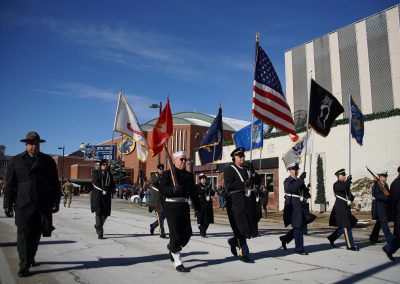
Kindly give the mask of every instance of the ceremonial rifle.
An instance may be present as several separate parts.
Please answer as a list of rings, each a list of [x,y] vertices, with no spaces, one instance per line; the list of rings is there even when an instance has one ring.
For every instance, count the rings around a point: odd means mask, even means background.
[[[371,174],[377,182],[379,186],[383,192],[385,196],[388,196],[389,195],[389,191],[386,189],[384,185],[374,173],[367,167],[366,167],[367,169]]]

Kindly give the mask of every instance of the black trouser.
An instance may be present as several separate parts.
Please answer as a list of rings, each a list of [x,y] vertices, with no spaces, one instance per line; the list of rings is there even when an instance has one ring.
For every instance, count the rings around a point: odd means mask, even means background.
[[[164,212],[159,212],[155,211],[157,218],[155,222],[154,222],[150,225],[153,230],[159,226],[160,226],[160,234],[164,234],[164,223],[165,217]]]
[[[207,224],[201,225],[201,223],[198,227],[200,231],[200,235],[202,236],[206,236],[206,232],[209,226],[209,224]]]
[[[294,228],[290,230],[284,235],[280,237],[280,239],[281,241],[286,243],[286,244],[290,243],[294,238],[295,240],[295,251],[298,252],[304,252],[304,239],[303,235],[305,234],[307,230],[307,226],[305,225],[299,228]]]
[[[385,238],[387,242],[391,242],[393,240],[393,236],[389,229],[388,224],[387,222],[382,222],[376,221],[376,222],[372,231],[369,239],[373,242],[377,242],[379,238],[379,233],[382,228],[382,230],[385,236]]]
[[[339,227],[327,238],[333,242],[337,240],[343,233],[344,235],[347,249],[348,248],[356,247],[355,246],[351,228]]]
[[[21,269],[29,269],[35,257],[37,251],[41,236],[41,231],[40,226],[32,226],[28,229],[23,229],[18,226],[17,229],[17,249],[20,261],[19,265]]]
[[[103,227],[104,224],[108,216],[101,216],[96,214],[96,225],[95,223],[96,233],[99,235],[103,235],[104,232]]]

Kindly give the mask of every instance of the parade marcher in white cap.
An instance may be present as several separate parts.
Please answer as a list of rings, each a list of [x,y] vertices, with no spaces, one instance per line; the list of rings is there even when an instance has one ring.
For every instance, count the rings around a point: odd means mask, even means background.
[[[290,173],[290,176],[284,180],[285,201],[283,218],[285,227],[291,224],[292,228],[286,235],[280,237],[283,249],[287,250],[286,246],[291,240],[295,239],[295,252],[301,255],[308,255],[304,248],[304,239],[303,235],[307,233],[307,221],[305,217],[304,206],[303,207],[304,198],[309,198],[309,191],[305,184],[304,180],[306,177],[306,172],[304,172],[297,178],[299,167],[297,163],[293,163],[287,166]]]
[[[161,178],[159,189],[160,193],[165,197],[164,213],[168,224],[170,237],[168,247],[170,260],[174,263],[176,270],[180,272],[186,272],[188,271],[183,265],[180,254],[181,251],[188,243],[192,234],[192,231],[190,219],[190,214],[189,197],[190,197],[196,211],[199,210],[199,198],[195,191],[194,175],[186,170],[186,164],[187,160],[185,151],[180,151],[173,154],[173,166],[176,173],[177,184],[174,185],[171,173],[171,171],[164,172]]]
[[[389,195],[385,195],[384,190],[389,192],[389,188],[386,182],[388,177],[387,171],[383,171],[378,174],[379,182],[377,179],[374,183],[371,190],[372,196],[372,202],[371,209],[372,219],[377,221],[376,222],[369,238],[370,241],[374,243],[378,242],[380,230],[382,230],[385,236],[386,241],[390,243],[393,239],[393,236],[388,226],[389,218]],[[383,188],[382,190],[381,185]]]
[[[333,186],[333,190],[336,197],[335,203],[332,211],[330,216],[329,225],[338,227],[332,234],[327,237],[332,247],[337,247],[334,243],[343,233],[344,235],[347,249],[349,250],[358,251],[359,249],[355,246],[352,233],[352,228],[356,225],[358,220],[351,214],[351,210],[350,205],[354,198],[355,197],[351,194],[350,187],[352,178],[351,175],[346,178],[346,174],[345,169],[340,169],[335,173],[337,180]]]

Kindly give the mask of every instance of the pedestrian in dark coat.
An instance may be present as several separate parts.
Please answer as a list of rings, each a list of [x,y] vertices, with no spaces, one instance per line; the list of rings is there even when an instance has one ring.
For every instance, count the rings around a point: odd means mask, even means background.
[[[116,188],[113,176],[109,170],[108,165],[108,161],[104,159],[99,162],[100,168],[93,171],[92,179],[93,183],[93,189],[91,193],[91,209],[92,213],[95,213],[95,218],[96,222],[95,227],[98,239],[103,239],[104,230],[103,227],[107,217],[111,215],[111,205],[112,193]]]
[[[211,189],[211,185],[206,183],[206,176],[203,174],[199,175],[200,183],[196,185],[196,192],[199,197],[200,203],[200,208],[196,215],[197,215],[197,221],[200,232],[201,237],[205,238],[207,237],[206,232],[209,226],[209,224],[214,223],[214,218],[213,209],[212,198],[215,194],[215,191]]]
[[[371,207],[372,219],[377,221],[376,222],[369,238],[370,241],[374,243],[378,241],[380,230],[381,228],[385,236],[387,242],[391,242],[393,240],[393,236],[388,226],[389,218],[389,195],[385,195],[384,191],[382,190],[381,185],[389,193],[389,188],[386,182],[387,180],[387,171],[382,171],[384,172],[378,173],[379,181],[375,181],[372,188],[372,203]]]
[[[392,182],[390,187],[389,202],[389,208],[392,215],[394,219],[394,237],[392,241],[387,243],[387,245],[382,248],[385,253],[390,260],[395,261],[393,254],[399,249],[400,245],[400,166],[397,171],[398,171],[398,175],[396,179]]]
[[[160,231],[160,238],[167,238],[164,227],[164,223],[165,217],[163,207],[165,197],[160,194],[159,189],[161,177],[164,171],[164,165],[160,163],[157,167],[157,172],[153,175],[151,177],[150,185],[148,190],[150,190],[151,198],[150,209],[154,211],[156,215],[157,219],[150,225],[150,234],[153,235],[156,228],[159,227]]]
[[[50,237],[54,228],[52,225],[52,213],[58,212],[61,193],[56,164],[53,158],[41,152],[40,151],[40,143],[46,142],[35,132],[29,132],[25,139],[20,140],[26,144],[26,151],[12,158],[8,166],[4,191],[4,196],[3,205],[7,217],[13,217],[13,208],[15,208],[15,223],[17,227],[17,248],[20,261],[19,265],[20,269],[18,273],[19,278],[28,276],[30,267],[36,265],[35,258],[41,236]]]
[[[302,173],[299,178],[297,177],[299,168],[297,162],[286,166],[290,173],[289,177],[285,179],[284,183],[285,197],[285,201],[283,217],[285,227],[291,224],[292,229],[288,231],[286,235],[280,237],[283,249],[287,250],[286,246],[291,240],[295,239],[295,252],[301,255],[308,255],[304,248],[304,240],[303,235],[307,233],[307,223],[312,222],[316,216],[311,214],[308,209],[308,205],[304,199],[310,198],[309,191],[303,180],[306,178],[306,172]]]
[[[247,263],[255,263],[249,256],[249,250],[246,239],[258,236],[258,226],[259,216],[257,208],[255,186],[260,184],[261,180],[259,174],[255,173],[251,165],[247,167],[244,166],[245,159],[244,148],[240,147],[234,150],[231,154],[233,164],[229,166],[225,169],[224,176],[225,187],[228,195],[229,195],[226,199],[226,205],[228,216],[232,230],[234,234],[233,238],[228,239],[232,254],[235,256],[237,255],[236,247],[239,247],[240,260]]]
[[[352,229],[357,223],[357,219],[352,215],[350,205],[354,198],[354,197],[351,193],[350,188],[352,177],[348,176],[346,180],[346,174],[345,169],[340,169],[334,174],[337,176],[337,180],[333,186],[333,190],[336,198],[334,206],[330,216],[329,225],[332,226],[338,227],[331,235],[327,237],[332,247],[337,247],[334,243],[343,233],[344,235],[347,249],[350,250],[357,251],[359,250],[357,246],[355,246],[352,234]]]
[[[164,172],[161,178],[159,190],[161,194],[165,197],[164,212],[168,223],[170,240],[168,246],[170,260],[174,262],[174,265],[177,271],[182,272],[186,272],[187,271],[183,264],[180,255],[182,248],[186,246],[188,243],[192,234],[190,218],[189,196],[196,211],[200,208],[198,195],[196,193],[193,173],[186,171],[186,164],[187,160],[185,151],[180,151],[173,154],[174,160],[174,165],[173,165],[176,175],[177,183],[174,183],[171,173],[171,171]]]

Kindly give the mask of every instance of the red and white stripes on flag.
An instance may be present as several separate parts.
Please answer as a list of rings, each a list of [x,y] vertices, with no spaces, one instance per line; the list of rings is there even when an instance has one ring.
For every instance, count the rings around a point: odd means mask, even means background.
[[[264,50],[257,44],[257,55],[254,80],[253,89],[252,114],[267,124],[271,125],[280,130],[297,137],[295,127],[290,108],[283,94],[281,84],[272,64]]]

